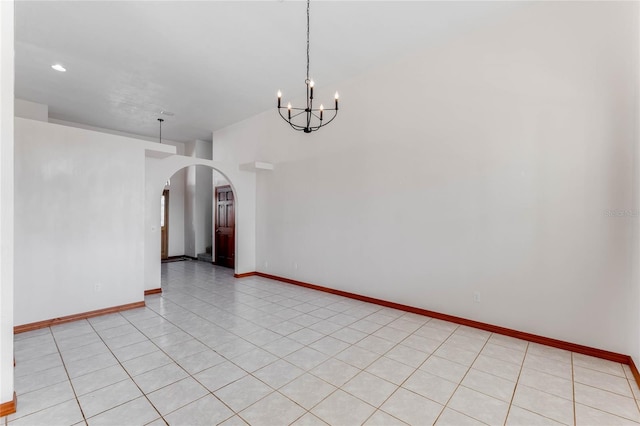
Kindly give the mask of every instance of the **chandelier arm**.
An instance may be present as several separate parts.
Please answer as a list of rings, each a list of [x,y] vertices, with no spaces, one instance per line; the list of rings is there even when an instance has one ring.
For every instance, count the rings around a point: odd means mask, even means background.
[[[324,126],[330,123],[335,119],[337,115],[337,111],[335,109],[332,111],[336,111],[332,117],[330,119],[323,122],[320,127]]]

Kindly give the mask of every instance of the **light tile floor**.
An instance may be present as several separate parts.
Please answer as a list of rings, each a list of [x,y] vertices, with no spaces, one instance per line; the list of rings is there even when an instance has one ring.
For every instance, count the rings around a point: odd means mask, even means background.
[[[230,270],[192,261],[163,264],[163,294],[145,298],[148,307],[15,335],[15,383],[18,396],[18,412],[2,419],[3,424],[16,425],[244,425],[431,425],[527,425],[548,424],[611,425],[640,423],[639,390],[627,366],[458,325],[256,277],[234,279]]]

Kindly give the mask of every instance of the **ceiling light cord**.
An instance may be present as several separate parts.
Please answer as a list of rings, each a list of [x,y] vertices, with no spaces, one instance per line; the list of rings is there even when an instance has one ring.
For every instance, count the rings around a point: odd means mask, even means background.
[[[307,81],[311,80],[310,79],[309,77],[310,73],[310,0],[307,0],[307,35],[306,33],[307,38],[307,42],[306,46],[307,52],[306,76]]]
[[[165,119],[160,118],[156,119],[159,121],[159,143],[162,144],[162,124],[164,120]]]

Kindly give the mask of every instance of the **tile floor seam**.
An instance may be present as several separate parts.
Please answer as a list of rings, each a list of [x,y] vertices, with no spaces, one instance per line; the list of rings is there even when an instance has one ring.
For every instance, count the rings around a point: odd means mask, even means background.
[[[87,425],[87,419],[83,409],[78,399],[78,396],[70,376],[63,356],[58,345],[58,342],[53,331],[50,326],[49,328],[53,337],[54,343],[55,344],[63,364],[63,366],[67,375],[70,386],[74,395],[75,400],[78,405],[84,421]]]
[[[90,324],[91,326],[112,355],[117,360],[118,364],[124,371],[127,375],[131,381],[138,389],[157,413],[160,418],[164,419],[161,413],[149,398],[139,385],[133,378],[129,372],[122,364],[119,358],[114,354],[112,349],[97,332],[91,323]],[[97,413],[90,417],[91,418],[95,417],[105,412],[109,411],[127,403],[134,400],[138,398],[138,397],[129,400],[124,402],[120,404],[109,408],[101,412]],[[135,327],[128,318],[124,317],[131,325]],[[78,403],[82,411],[82,407],[78,399]],[[85,416],[85,421],[88,425],[88,420]],[[110,384],[106,387],[111,386]],[[156,343],[152,342],[154,345]],[[147,340],[151,341],[150,339]]]
[[[455,388],[447,400],[445,404],[443,404],[443,408],[436,419],[435,418],[434,424],[437,422],[447,408],[454,409],[450,407],[449,408],[449,404],[456,393],[461,386],[463,386],[462,383],[476,361],[488,343],[489,339],[488,338],[474,359],[468,367],[467,370],[457,384]],[[483,423],[482,420],[478,419],[467,414],[465,414],[466,416],[474,419]],[[446,342],[451,336],[455,332],[455,328],[451,334],[440,346]]]
[[[529,342],[527,342],[522,360],[516,381],[515,380],[515,385],[513,389],[506,416],[503,425],[506,426],[513,403],[520,379],[521,374],[524,367],[525,360],[529,349]]]

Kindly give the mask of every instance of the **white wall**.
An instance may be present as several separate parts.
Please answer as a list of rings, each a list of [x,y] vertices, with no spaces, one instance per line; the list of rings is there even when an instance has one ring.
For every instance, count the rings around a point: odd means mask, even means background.
[[[169,214],[169,256],[181,256],[185,254],[184,215],[184,192],[186,171],[179,171],[171,177],[170,197]],[[49,122],[108,134],[127,137],[155,143],[159,142],[157,138],[143,136],[115,130],[102,128],[79,123],[56,119],[48,119]],[[16,113],[19,117],[36,119],[33,113],[27,114],[30,111],[37,111],[48,110],[47,105],[29,102],[28,109],[24,105],[21,107],[23,111],[23,115]],[[177,155],[184,155],[185,147],[184,143],[167,139],[163,139],[162,144],[175,147]],[[25,101],[16,100],[16,105],[20,104],[24,104]],[[158,212],[160,209],[160,200],[158,200]]]
[[[185,187],[185,207],[184,211],[185,255],[195,257],[200,253],[204,253],[207,246],[211,245],[212,225],[212,171],[209,167],[191,166],[186,170]],[[210,160],[212,153],[211,142],[196,140],[185,144],[185,156]]]
[[[14,301],[14,181],[14,125],[13,121],[14,113],[14,1],[0,1],[0,404],[12,401],[14,389],[13,350]]]
[[[213,172],[210,168],[202,166],[196,166],[197,183],[196,188],[196,232],[198,236],[196,243],[196,253],[204,253],[207,247],[212,246],[212,239],[213,213],[212,209],[213,195],[213,183],[212,176]],[[198,141],[196,148],[196,157],[206,159],[212,159],[212,143],[204,141]]]
[[[14,104],[14,114],[18,117],[41,121],[48,122],[48,106],[43,104],[28,101],[21,99],[16,98]]]
[[[148,142],[49,123],[16,118],[15,189],[15,321],[17,325],[144,300],[144,190],[145,147]]]
[[[611,217],[606,213],[635,207],[633,174],[637,141],[638,3],[544,2],[531,4],[491,28],[479,29],[354,79],[334,85],[341,93],[341,113],[332,124],[312,135],[292,131],[272,110],[213,134],[215,160],[239,164],[255,161],[275,162],[274,172],[257,174],[256,262],[260,271],[555,338],[632,355],[640,361],[639,285],[632,275],[637,216]],[[318,88],[316,99],[331,102],[332,92]],[[481,303],[474,303],[473,292],[480,292]]]
[[[168,256],[181,256],[185,254],[185,237],[184,230],[185,216],[184,212],[185,206],[185,182],[186,170],[180,170],[171,177],[171,184],[167,188],[169,191],[169,247]]]

